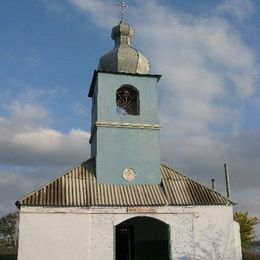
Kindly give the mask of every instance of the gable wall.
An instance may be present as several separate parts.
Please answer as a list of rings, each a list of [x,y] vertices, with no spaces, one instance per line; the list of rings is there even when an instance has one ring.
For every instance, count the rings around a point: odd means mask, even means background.
[[[21,210],[20,227],[19,250],[18,260],[69,260],[73,259],[82,260],[90,259],[97,260],[114,260],[114,227],[118,224],[130,218],[138,216],[149,216],[160,220],[170,225],[171,229],[172,259],[213,259],[232,260],[241,259],[238,231],[236,223],[232,219],[232,207],[226,206],[198,206],[196,207],[172,207],[150,208],[138,208],[135,214],[127,213],[127,208],[93,208],[89,209],[71,208],[37,208],[23,207]],[[140,210],[151,211],[146,213],[140,213]]]

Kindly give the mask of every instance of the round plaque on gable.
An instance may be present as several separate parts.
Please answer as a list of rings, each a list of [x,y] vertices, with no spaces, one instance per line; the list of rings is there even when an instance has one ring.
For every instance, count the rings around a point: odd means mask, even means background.
[[[128,181],[132,181],[134,180],[136,176],[136,171],[135,173],[134,169],[130,168],[125,168],[123,171],[122,175],[125,180]]]

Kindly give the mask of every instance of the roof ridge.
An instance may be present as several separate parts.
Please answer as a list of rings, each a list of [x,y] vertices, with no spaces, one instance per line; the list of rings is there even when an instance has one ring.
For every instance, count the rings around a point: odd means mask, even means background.
[[[185,175],[182,171],[173,169],[169,166],[164,163],[161,163],[161,166],[168,168],[169,170],[174,172],[178,174],[178,175],[182,175],[181,176],[189,179],[191,179]]]

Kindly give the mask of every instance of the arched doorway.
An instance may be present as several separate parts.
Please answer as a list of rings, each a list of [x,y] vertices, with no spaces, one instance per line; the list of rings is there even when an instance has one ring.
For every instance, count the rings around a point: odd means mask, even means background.
[[[159,220],[153,218],[147,217],[136,217],[127,220],[121,223],[116,226],[116,260],[170,260],[170,230],[169,225]]]

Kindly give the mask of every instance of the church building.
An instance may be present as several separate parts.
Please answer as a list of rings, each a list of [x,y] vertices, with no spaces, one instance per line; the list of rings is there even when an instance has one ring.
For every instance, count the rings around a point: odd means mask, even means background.
[[[194,259],[213,260],[241,260],[241,251],[239,226],[233,219],[233,201],[212,189],[202,185],[179,172],[161,163],[160,154],[160,131],[158,107],[158,95],[160,75],[150,74],[150,62],[130,44],[135,31],[122,19],[112,30],[111,38],[116,42],[114,48],[100,58],[99,66],[94,72],[88,95],[92,100],[91,149],[91,158],[34,191],[15,203],[20,211],[18,260],[173,260],[189,260]]]

